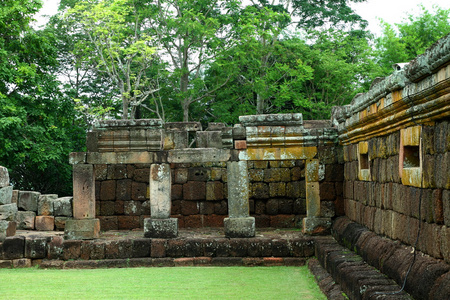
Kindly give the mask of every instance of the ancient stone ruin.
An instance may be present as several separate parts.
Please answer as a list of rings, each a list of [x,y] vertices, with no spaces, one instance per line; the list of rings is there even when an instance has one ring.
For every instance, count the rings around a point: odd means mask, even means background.
[[[369,92],[356,96],[350,105],[334,108],[331,120],[304,121],[301,113],[273,115],[242,116],[232,128],[219,123],[210,123],[205,130],[196,122],[163,124],[160,120],[128,120],[100,121],[87,136],[87,152],[70,154],[74,183],[73,199],[22,191],[13,191],[5,168],[0,168],[0,267],[40,265],[59,268],[153,266],[304,265],[307,259],[322,289],[330,299],[343,299],[342,290],[351,299],[448,299],[450,290],[450,34],[391,76],[374,81]],[[64,229],[64,233],[49,231],[43,236],[14,231],[21,229]],[[199,235],[194,233],[197,228],[210,228]]]

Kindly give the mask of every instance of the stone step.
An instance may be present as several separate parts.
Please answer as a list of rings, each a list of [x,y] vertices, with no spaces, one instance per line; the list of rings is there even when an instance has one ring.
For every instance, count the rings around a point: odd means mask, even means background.
[[[412,297],[403,291],[399,291],[402,289],[396,282],[369,265],[358,255],[346,248],[338,244],[332,237],[316,238],[316,256],[322,266],[341,287],[348,297],[353,300],[374,299],[412,299]]]

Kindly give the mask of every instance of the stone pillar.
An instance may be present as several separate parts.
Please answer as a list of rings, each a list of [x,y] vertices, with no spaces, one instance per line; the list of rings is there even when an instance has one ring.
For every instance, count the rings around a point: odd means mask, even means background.
[[[100,229],[100,220],[95,218],[95,181],[93,164],[73,164],[73,212],[74,220],[66,220],[65,231],[65,239],[91,239],[98,238]]]
[[[307,234],[317,234],[326,233],[331,227],[331,218],[321,218],[320,205],[319,173],[319,159],[307,159],[306,162],[305,178],[306,180],[306,199],[307,217],[303,219],[303,232]]]
[[[247,165],[247,161],[239,161],[237,162],[228,162],[227,165],[228,191],[228,204],[229,218],[224,218],[225,233],[226,237],[235,238],[255,237],[255,218],[249,216],[249,183]]]
[[[150,238],[173,238],[177,236],[178,232],[178,219],[174,218],[170,218],[171,206],[171,170],[169,164],[152,164],[150,170],[150,200],[151,218],[146,218],[144,221],[144,236]]]

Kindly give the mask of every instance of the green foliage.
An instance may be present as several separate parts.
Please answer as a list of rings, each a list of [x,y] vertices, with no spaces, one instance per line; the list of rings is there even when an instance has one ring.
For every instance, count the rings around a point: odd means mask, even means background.
[[[393,72],[392,65],[398,63],[407,62],[424,53],[426,49],[433,45],[436,41],[450,33],[450,9],[443,9],[435,6],[434,11],[430,12],[421,6],[422,13],[418,16],[408,15],[402,23],[392,25],[382,21],[383,32],[381,37],[376,40],[376,46],[378,53],[378,63],[382,69],[380,75],[385,76]]]
[[[126,119],[135,117],[137,107],[144,103],[157,90],[151,77],[149,77],[147,71],[152,65],[153,56],[155,49],[150,46],[150,37],[143,29],[143,19],[140,19],[133,0],[107,0],[103,1],[79,1],[73,9],[69,9],[65,17],[67,24],[71,24],[73,31],[78,32],[86,36],[87,40],[79,39],[74,46],[74,51],[80,58],[81,63],[89,62],[92,71],[105,74],[119,91],[119,95],[122,105],[122,118]]]
[[[60,84],[53,72],[57,64],[54,45],[55,41],[53,35],[47,31],[35,31],[29,28],[28,24],[32,16],[40,6],[40,1],[7,1],[6,6],[0,7],[0,49],[0,164],[9,169],[12,183],[18,189],[65,194],[71,194],[71,168],[67,160],[68,154],[75,149],[80,149],[84,133],[76,124],[72,103],[66,99],[60,91]]]

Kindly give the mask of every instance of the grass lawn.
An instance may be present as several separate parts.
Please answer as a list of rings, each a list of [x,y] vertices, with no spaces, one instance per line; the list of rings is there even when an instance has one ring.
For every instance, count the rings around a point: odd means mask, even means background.
[[[307,267],[186,267],[152,268],[96,269],[83,270],[71,269],[67,270],[43,269],[0,269],[0,299],[7,299],[326,299],[319,289]]]

